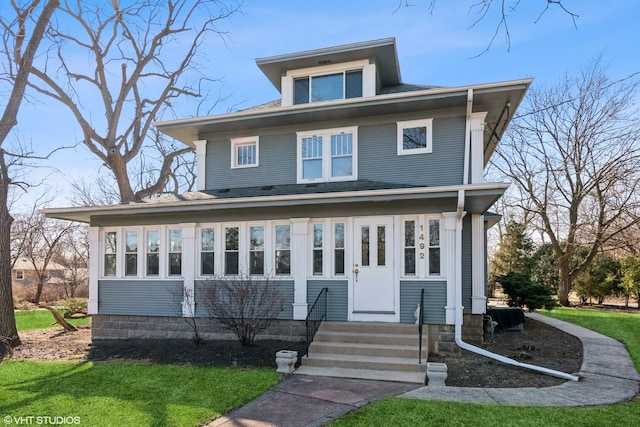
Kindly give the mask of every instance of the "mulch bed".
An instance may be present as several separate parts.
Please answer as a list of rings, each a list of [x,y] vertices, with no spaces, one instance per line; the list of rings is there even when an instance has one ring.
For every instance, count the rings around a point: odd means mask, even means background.
[[[20,333],[23,344],[14,350],[13,358],[38,360],[141,361],[153,363],[173,363],[209,366],[232,366],[241,368],[258,367],[275,368],[275,353],[281,349],[296,350],[301,356],[305,348],[305,343],[273,340],[258,340],[253,347],[241,347],[236,340],[207,341],[198,345],[189,340],[172,339],[168,340],[135,339],[119,340],[97,340],[91,343],[90,326],[81,326],[78,332],[66,333],[59,329],[48,329]],[[481,346],[490,351],[528,363],[569,373],[578,373],[582,360],[582,344],[578,339],[559,330],[528,318],[523,332],[495,332],[493,343],[486,343]],[[462,350],[459,355],[443,357],[430,356],[428,361],[440,361],[448,364],[447,385],[466,387],[544,387],[559,384],[564,380],[521,368],[511,366]]]

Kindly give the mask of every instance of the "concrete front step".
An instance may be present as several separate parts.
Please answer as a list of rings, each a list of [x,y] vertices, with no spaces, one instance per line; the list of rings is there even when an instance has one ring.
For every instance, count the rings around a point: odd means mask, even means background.
[[[426,373],[426,361],[428,353],[428,339],[425,332],[422,348],[422,364],[418,364],[418,327],[411,325],[377,322],[322,322],[309,348],[309,354],[302,359],[302,365],[296,372],[311,375],[321,375],[409,382],[424,384]]]
[[[330,331],[339,332],[385,334],[403,334],[412,335],[417,337],[418,333],[418,326],[410,324],[389,323],[383,322],[323,322],[321,325],[321,330],[326,332]]]
[[[406,334],[365,333],[345,332],[318,330],[314,338],[314,342],[331,342],[354,343],[389,345],[404,345],[408,346],[413,345],[418,346],[418,337],[417,333],[412,335]],[[423,338],[423,346],[426,341],[426,334]]]
[[[311,346],[310,351],[313,355],[323,353],[368,356],[395,357],[399,357],[411,359],[412,358],[418,359],[419,351],[418,345],[400,345],[378,344],[375,345],[367,343],[327,342],[318,342],[314,341]],[[422,352],[422,359],[425,360],[427,356],[427,350],[426,345],[423,345]]]
[[[332,368],[312,366],[308,366],[302,365],[293,373],[295,374],[332,377],[362,379],[399,382],[411,383],[424,385],[426,381],[426,366],[423,372],[409,372],[387,371],[360,369],[336,368]]]
[[[418,358],[412,359],[396,357],[384,357],[335,354],[311,354],[302,358],[302,364],[309,366],[334,367],[358,369],[383,370],[391,371],[414,372],[426,371],[426,364],[418,364]]]

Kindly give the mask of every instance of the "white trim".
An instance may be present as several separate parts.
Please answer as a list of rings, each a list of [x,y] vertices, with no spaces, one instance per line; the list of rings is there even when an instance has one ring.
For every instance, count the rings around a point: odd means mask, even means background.
[[[182,255],[181,259],[182,265],[183,288],[184,288],[182,307],[182,313],[184,317],[194,317],[196,308],[195,293],[195,278],[197,269],[196,260],[197,241],[196,230],[197,230],[196,223],[179,224],[182,231]]]
[[[196,187],[198,191],[202,191],[206,189],[206,160],[207,144],[207,140],[198,140],[193,142],[196,148],[196,162],[197,178]]]
[[[259,166],[259,136],[250,136],[252,137],[232,138],[230,139],[231,153],[230,157],[231,161],[230,168],[233,169],[237,169],[257,167]],[[252,146],[255,145],[255,162],[253,163],[242,165],[238,164],[238,155],[237,151],[238,147],[243,146]]]
[[[406,155],[423,154],[432,152],[433,146],[432,136],[433,118],[405,121],[397,121],[397,156]],[[403,145],[403,130],[410,128],[419,128],[424,126],[426,134],[426,147],[422,148],[409,149],[405,149]]]
[[[479,184],[483,182],[484,162],[484,123],[488,112],[479,112],[477,113],[472,113],[470,121],[471,135],[471,184]]]
[[[297,183],[332,182],[358,180],[358,126],[350,126],[349,127],[322,129],[297,132],[297,149],[296,153],[297,159]],[[332,136],[342,134],[352,134],[352,151],[351,155],[352,161],[352,174],[348,176],[343,176],[333,177],[331,168],[332,166],[331,141]],[[313,136],[322,137],[322,154],[321,158],[322,166],[322,175],[318,178],[303,178],[303,171],[302,146],[302,140]]]
[[[460,262],[456,257],[456,231],[458,219],[458,214],[455,212],[444,212],[442,215],[444,223],[442,227],[444,231],[441,237],[441,245],[446,253],[440,258],[444,261],[441,266],[441,271],[444,271],[447,278],[447,300],[445,308],[445,323],[450,325],[455,323],[455,290],[456,267]]]
[[[100,228],[96,227],[89,227],[88,231],[89,253],[89,289],[88,314],[98,314],[98,291],[101,263],[101,259],[103,255],[100,242],[102,234]]]
[[[472,257],[472,314],[484,314],[486,311],[485,278],[486,280],[485,263],[485,243],[484,216],[480,214],[471,214]]]
[[[290,247],[291,253],[290,257],[291,267],[291,273],[294,284],[293,320],[305,320],[307,313],[307,289],[308,263],[307,261],[309,257],[308,240],[311,240],[313,246],[313,237],[309,238],[309,218],[292,218],[291,221],[290,237],[291,241]]]

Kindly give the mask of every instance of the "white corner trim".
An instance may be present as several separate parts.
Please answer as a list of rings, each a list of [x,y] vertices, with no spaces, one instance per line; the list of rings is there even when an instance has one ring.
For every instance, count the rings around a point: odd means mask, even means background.
[[[198,140],[193,142],[196,148],[196,159],[197,181],[196,183],[198,191],[202,191],[206,189],[206,162],[207,140]]]

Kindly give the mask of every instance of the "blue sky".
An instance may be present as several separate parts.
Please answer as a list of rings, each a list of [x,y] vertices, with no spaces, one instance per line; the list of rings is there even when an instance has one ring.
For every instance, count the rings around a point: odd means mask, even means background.
[[[575,26],[571,17],[554,4],[536,21],[547,4],[546,0],[523,0],[515,12],[509,11],[508,21],[511,43],[508,47],[502,28],[487,53],[480,54],[487,48],[500,18],[494,12],[472,27],[478,16],[468,8],[478,0],[437,0],[432,14],[427,10],[431,0],[407,0],[411,6],[398,8],[401,0],[323,1],[248,0],[243,13],[235,16],[223,27],[231,32],[227,43],[212,38],[203,63],[212,76],[224,79],[223,91],[230,97],[212,111],[217,114],[233,108],[244,108],[278,98],[277,91],[255,65],[255,58],[387,37],[396,37],[402,78],[405,83],[457,86],[532,77],[535,85],[551,85],[567,72],[575,73],[600,54],[611,78],[616,79],[640,71],[640,0],[563,0],[564,7],[578,15]],[[72,117],[49,99],[23,106],[19,120],[20,138],[33,144],[37,150],[75,143],[81,135]],[[66,150],[55,155],[46,163],[62,170],[67,177],[81,175],[92,176],[100,163],[82,146],[74,150]],[[35,190],[58,194],[55,205],[69,205],[65,195],[68,191],[61,172],[53,172],[48,180],[52,188],[42,187]],[[187,108],[182,113],[186,117],[195,115],[195,110]]]

